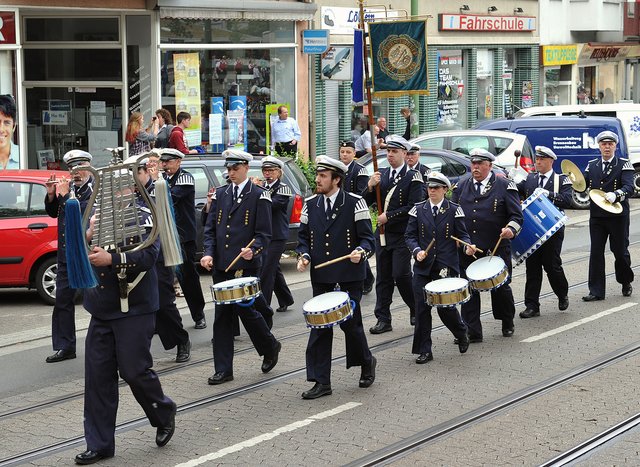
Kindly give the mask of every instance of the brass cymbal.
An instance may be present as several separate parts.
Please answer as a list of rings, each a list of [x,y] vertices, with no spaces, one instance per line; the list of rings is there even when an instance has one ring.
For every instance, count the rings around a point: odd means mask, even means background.
[[[597,205],[601,208],[609,212],[616,214],[622,213],[623,209],[622,205],[618,202],[612,203],[606,200],[604,191],[597,189],[591,189],[589,193],[590,199]]]
[[[561,166],[562,171],[570,180],[574,189],[579,192],[584,192],[586,188],[586,182],[584,176],[581,171],[574,163],[567,159],[562,161]]]

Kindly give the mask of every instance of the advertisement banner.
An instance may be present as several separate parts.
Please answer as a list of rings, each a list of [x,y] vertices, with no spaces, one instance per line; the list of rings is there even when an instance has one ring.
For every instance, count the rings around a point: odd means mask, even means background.
[[[352,66],[351,62],[353,55],[353,47],[347,46],[330,46],[328,50],[323,54],[321,56],[321,67],[322,71],[321,78],[325,79],[347,81],[351,81],[352,77]]]
[[[237,114],[233,114],[235,119],[240,117],[235,117],[235,115],[241,115],[241,121],[238,122],[237,127],[239,133],[235,139],[235,143],[231,143],[231,139],[232,125],[230,121],[229,125],[230,139],[229,145],[247,151],[247,133],[246,116],[247,100],[246,96],[233,95],[229,97],[229,115],[233,112],[241,112]]]
[[[404,96],[408,94],[421,94],[428,95],[427,48],[426,21],[398,21],[386,23],[371,23],[369,27],[371,43],[373,93],[374,97],[389,97]]]
[[[180,112],[188,112],[191,116],[191,126],[185,132],[189,147],[200,145],[202,141],[201,132],[200,89],[199,57],[198,53],[173,54],[174,66],[174,78],[176,109],[176,114]]]
[[[212,145],[212,152],[217,153],[221,153],[225,150],[224,129],[224,120],[225,116],[224,107],[224,97],[213,97],[210,99],[211,107],[211,113],[209,116],[209,144]]]

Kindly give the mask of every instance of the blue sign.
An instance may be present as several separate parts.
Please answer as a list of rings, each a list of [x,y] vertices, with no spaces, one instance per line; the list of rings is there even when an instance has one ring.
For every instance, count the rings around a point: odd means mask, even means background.
[[[229,110],[234,111],[243,111],[243,116],[241,121],[229,119],[229,123],[230,141],[236,141],[235,147],[239,147],[241,142],[245,151],[247,150],[247,135],[246,114],[247,100],[246,96],[235,96],[233,95],[229,97]]]
[[[320,54],[325,52],[329,46],[329,30],[303,30],[302,42],[303,46],[302,52],[309,54]]]

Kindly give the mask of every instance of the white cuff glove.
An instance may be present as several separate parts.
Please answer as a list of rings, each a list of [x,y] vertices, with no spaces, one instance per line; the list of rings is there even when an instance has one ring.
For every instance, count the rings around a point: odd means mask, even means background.
[[[605,195],[605,198],[608,202],[613,203],[615,202],[617,197],[615,193],[611,192],[607,192]]]

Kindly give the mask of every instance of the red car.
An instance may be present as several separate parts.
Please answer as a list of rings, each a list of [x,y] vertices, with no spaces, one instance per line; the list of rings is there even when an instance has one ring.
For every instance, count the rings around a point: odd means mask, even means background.
[[[46,193],[46,182],[53,173],[58,178],[68,176],[68,172],[44,170],[0,170],[0,287],[22,287],[35,288],[43,300],[48,304],[53,304],[55,300],[57,265],[57,219],[49,217],[45,211],[44,200]]]

